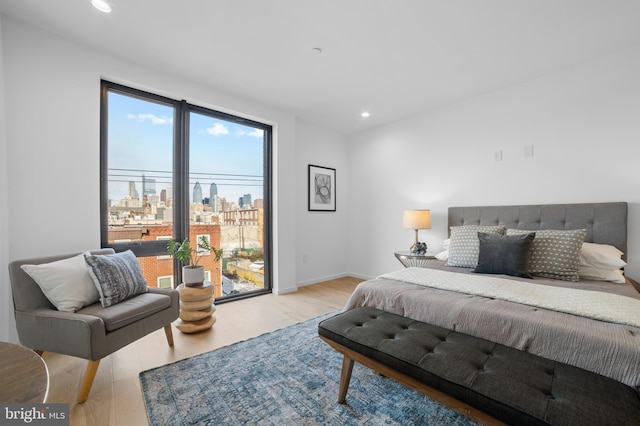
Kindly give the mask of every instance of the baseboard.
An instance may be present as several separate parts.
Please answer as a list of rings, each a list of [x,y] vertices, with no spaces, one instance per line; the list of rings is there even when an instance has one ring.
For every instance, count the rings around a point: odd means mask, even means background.
[[[374,279],[377,277],[373,277],[355,273],[350,273],[345,275],[348,276],[361,279],[364,280],[369,280]]]
[[[342,278],[347,277],[352,277],[361,279],[365,280],[372,279],[372,278],[364,276],[360,274],[348,273],[337,274],[328,276],[315,278],[310,280],[303,281],[296,284],[297,287],[301,287],[315,284],[330,280]]]

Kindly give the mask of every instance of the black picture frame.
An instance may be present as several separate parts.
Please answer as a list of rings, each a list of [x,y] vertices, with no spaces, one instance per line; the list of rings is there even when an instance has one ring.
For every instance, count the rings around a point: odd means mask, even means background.
[[[309,164],[308,167],[308,211],[321,211],[336,212],[336,169],[332,168],[314,165]]]

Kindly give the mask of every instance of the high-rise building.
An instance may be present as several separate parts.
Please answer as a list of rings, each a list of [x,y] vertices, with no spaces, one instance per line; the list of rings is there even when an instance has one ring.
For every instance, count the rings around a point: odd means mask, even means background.
[[[208,198],[208,204],[211,209],[215,212],[219,212],[222,211],[222,199],[218,196],[213,194],[212,198]]]
[[[238,203],[241,209],[242,208],[249,208],[252,204],[252,199],[250,194],[244,194],[243,196],[239,197],[239,199]]]
[[[129,181],[129,197],[133,198],[138,199],[140,198],[136,188],[135,186],[135,182],[133,181]]]
[[[170,207],[172,206],[173,193],[171,184],[170,186],[169,184],[166,189],[166,199],[164,200],[167,206]]]
[[[142,191],[143,197],[146,195],[155,195],[156,193],[156,180],[151,178],[146,178],[144,174],[142,174]]]
[[[208,203],[210,207],[214,207],[215,209],[215,200],[217,197],[218,192],[217,191],[217,186],[215,183],[211,183],[210,188],[209,198],[209,202]]]
[[[195,203],[202,203],[203,198],[202,195],[202,191],[201,186],[198,181],[197,181],[194,186],[193,191],[193,198],[192,202]]]

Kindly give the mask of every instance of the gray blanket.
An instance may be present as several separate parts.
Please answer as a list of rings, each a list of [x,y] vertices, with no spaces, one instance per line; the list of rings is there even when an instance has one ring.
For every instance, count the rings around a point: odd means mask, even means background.
[[[501,300],[453,292],[396,281],[379,278],[360,283],[347,303],[345,309],[352,309],[359,306],[369,306],[485,339],[554,360],[572,365],[607,376],[633,387],[640,392],[640,328],[601,321]],[[570,283],[553,280],[521,280],[529,285],[544,284],[616,293],[640,299],[640,295],[631,285],[589,281]],[[439,269],[451,270],[455,273],[469,273],[467,269],[435,267]]]

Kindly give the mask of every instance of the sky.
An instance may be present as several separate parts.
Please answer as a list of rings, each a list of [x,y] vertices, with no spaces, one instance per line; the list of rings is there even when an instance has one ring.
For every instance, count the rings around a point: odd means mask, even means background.
[[[160,191],[170,186],[171,181],[174,122],[172,107],[110,92],[108,100],[109,110],[108,143],[109,199],[118,201],[128,195],[129,181],[135,181],[138,194],[142,196],[142,174],[156,180],[156,194],[160,196]],[[263,130],[191,112],[190,117],[189,167],[190,171],[189,196],[191,200],[195,181],[199,182],[202,188],[203,197],[208,197],[211,182],[216,182],[219,196],[236,203],[242,195],[249,193],[253,200],[263,197]]]

